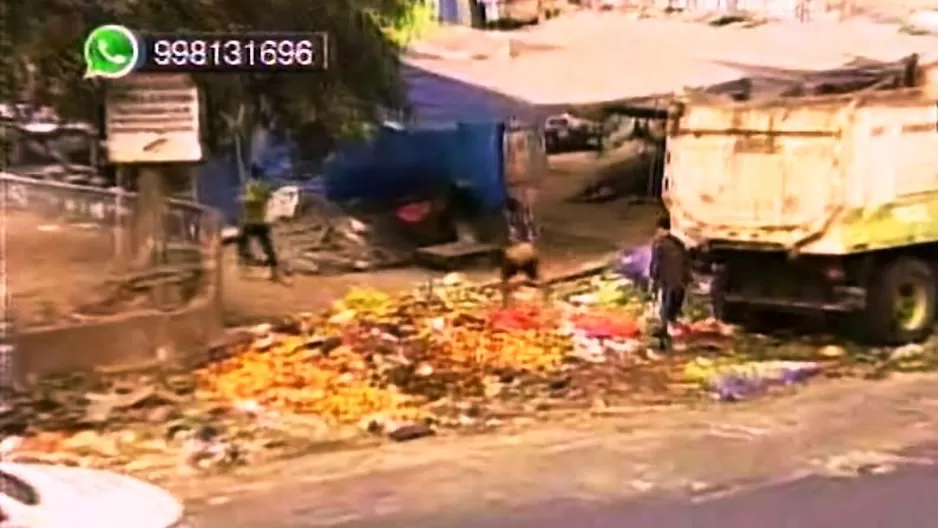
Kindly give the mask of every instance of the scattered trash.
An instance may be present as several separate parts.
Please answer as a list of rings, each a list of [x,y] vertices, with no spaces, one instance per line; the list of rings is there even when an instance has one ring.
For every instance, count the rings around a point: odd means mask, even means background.
[[[890,453],[867,451],[852,451],[839,455],[832,456],[823,460],[816,460],[814,463],[823,475],[831,477],[854,478],[865,475],[874,475],[891,473],[896,470],[898,466],[934,466],[934,461],[920,458],[903,456]]]
[[[832,359],[844,357],[848,353],[844,347],[837,345],[826,345],[817,351],[820,357]]]
[[[899,361],[918,357],[924,354],[925,348],[921,344],[911,343],[897,348],[892,351],[889,356],[891,361]]]
[[[630,413],[647,405],[692,401],[710,395],[724,402],[751,399],[778,388],[795,386],[821,374],[856,375],[928,363],[934,355],[929,345],[913,345],[862,355],[841,345],[791,341],[780,343],[764,336],[750,336],[710,317],[706,301],[691,295],[687,317],[673,328],[674,349],[660,353],[651,352],[649,296],[632,281],[613,273],[555,285],[555,302],[545,306],[539,299],[503,307],[497,287],[471,284],[458,274],[418,286],[412,293],[396,296],[369,289],[354,290],[322,314],[299,314],[286,320],[239,329],[216,359],[193,372],[121,375],[95,373],[43,380],[31,394],[12,397],[9,412],[0,413],[0,451],[17,460],[32,460],[143,472],[216,471],[303,451],[316,442],[368,440],[407,441],[455,431],[482,431],[508,424],[527,424],[549,410],[580,410],[602,414]]]
[[[931,9],[917,10],[907,15],[900,28],[900,32],[916,35],[931,35],[938,34],[938,11]]]
[[[652,246],[647,244],[623,251],[616,257],[615,266],[615,270],[625,278],[638,284],[647,283],[650,279],[650,266],[652,258]]]
[[[394,441],[399,442],[409,441],[427,437],[436,434],[427,424],[417,423],[411,424],[401,425],[391,430],[387,434],[388,438]]]
[[[775,361],[731,363],[722,364],[703,358],[697,358],[685,367],[685,377],[688,381],[697,382],[708,388],[716,398],[722,401],[738,401],[756,396],[775,386],[787,386],[803,382],[820,372],[820,366],[815,362]]]

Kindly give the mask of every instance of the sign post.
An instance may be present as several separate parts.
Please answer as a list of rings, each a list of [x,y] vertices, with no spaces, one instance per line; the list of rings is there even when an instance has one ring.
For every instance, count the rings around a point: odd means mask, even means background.
[[[160,74],[156,75],[134,74],[126,78],[110,81],[107,92],[106,109],[107,146],[110,163],[123,164],[192,163],[201,161],[203,155],[200,138],[200,109],[198,88],[187,75]]]
[[[166,206],[168,173],[180,163],[194,163],[202,160],[203,155],[200,134],[200,101],[198,88],[189,76],[182,74],[134,74],[108,82],[105,120],[109,161],[118,165],[124,180],[129,175],[136,176],[138,200],[131,214],[133,224],[130,247],[125,242],[124,222],[118,219],[116,257],[120,260],[129,258],[134,265],[160,264],[164,254],[165,245],[164,212]]]

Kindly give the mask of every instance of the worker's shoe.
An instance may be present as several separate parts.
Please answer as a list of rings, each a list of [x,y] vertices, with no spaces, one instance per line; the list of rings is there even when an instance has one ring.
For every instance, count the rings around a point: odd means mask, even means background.
[[[287,278],[285,274],[278,269],[269,269],[268,272],[267,278],[272,282],[283,284],[289,284],[289,280]]]
[[[667,325],[658,326],[653,332],[651,336],[657,339],[659,350],[666,351],[672,350],[673,341]]]

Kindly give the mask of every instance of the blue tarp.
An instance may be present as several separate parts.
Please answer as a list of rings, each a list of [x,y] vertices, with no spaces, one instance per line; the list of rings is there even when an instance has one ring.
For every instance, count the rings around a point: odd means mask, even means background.
[[[198,201],[219,211],[227,225],[237,225],[240,218],[240,209],[237,198],[240,186],[239,177],[234,154],[225,156],[216,156],[206,161],[199,169],[196,184],[196,189]]]
[[[409,100],[415,121],[419,127],[475,122],[492,123],[503,123],[514,118],[530,123],[535,123],[545,118],[551,112],[536,106],[484,88],[439,75],[405,63],[402,67]]]
[[[241,209],[238,198],[240,193],[241,185],[236,158],[233,154],[214,156],[200,167],[196,185],[199,202],[214,208],[221,212],[227,225],[237,225],[240,219]],[[264,172],[264,179],[276,187],[291,185],[299,187],[303,193],[325,194],[324,182],[322,178],[303,180],[296,180],[289,178],[292,172],[275,169],[289,166],[289,149],[284,145],[275,145],[259,157],[261,167],[271,172]]]
[[[268,135],[262,138],[255,134],[245,159],[262,167],[265,178],[277,184],[299,185],[307,192],[324,192],[335,201],[355,199],[394,200],[440,188],[449,180],[462,180],[471,186],[486,209],[492,210],[501,206],[506,195],[502,146],[505,121],[514,118],[533,124],[544,118],[545,110],[500,94],[404,64],[404,78],[413,112],[414,126],[407,130],[382,129],[369,143],[345,146],[323,169],[324,183],[316,181],[306,183],[286,179],[296,171],[290,161],[290,148]],[[200,201],[221,210],[228,222],[236,223],[241,212],[237,201],[240,183],[234,156],[226,155],[210,160],[202,168],[198,184]]]
[[[497,123],[463,123],[449,128],[425,130],[405,130],[383,129],[371,142],[343,149],[333,162],[326,165],[325,170],[327,197],[338,202],[354,199],[373,200],[392,200],[410,196],[424,196],[429,192],[440,192],[447,183],[457,181],[464,182],[472,188],[484,208],[494,211],[504,203],[506,192],[502,167],[502,144],[503,126]]]

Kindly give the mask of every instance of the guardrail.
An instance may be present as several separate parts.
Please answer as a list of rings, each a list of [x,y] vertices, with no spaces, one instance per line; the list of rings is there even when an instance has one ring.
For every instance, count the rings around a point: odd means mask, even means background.
[[[161,219],[164,245],[158,247],[133,238],[134,223],[139,221],[139,195],[119,189],[104,189],[28,178],[0,172],[0,199],[9,218],[22,210],[29,229],[34,221],[48,222],[57,235],[38,233],[46,226],[36,225],[37,234],[8,232],[7,255],[0,255],[0,260],[19,259],[8,273],[14,313],[18,303],[42,303],[42,297],[67,296],[72,282],[89,281],[98,293],[104,291],[106,310],[86,310],[90,304],[70,304],[48,323],[14,326],[16,378],[39,376],[58,372],[122,366],[149,361],[185,360],[190,352],[200,352],[222,332],[220,285],[220,216],[213,210],[190,201],[169,199],[156,217]],[[65,240],[81,252],[85,240],[96,245],[80,255],[86,262],[69,262],[70,253],[54,254],[55,240]],[[29,262],[45,262],[58,258],[64,271],[46,281],[42,264],[31,266]],[[17,298],[17,281],[30,274],[30,299]],[[33,239],[52,245],[48,254],[31,255]],[[135,249],[160,257],[150,258],[133,260]],[[9,229],[23,229],[22,223]],[[185,258],[177,258],[181,249]]]

